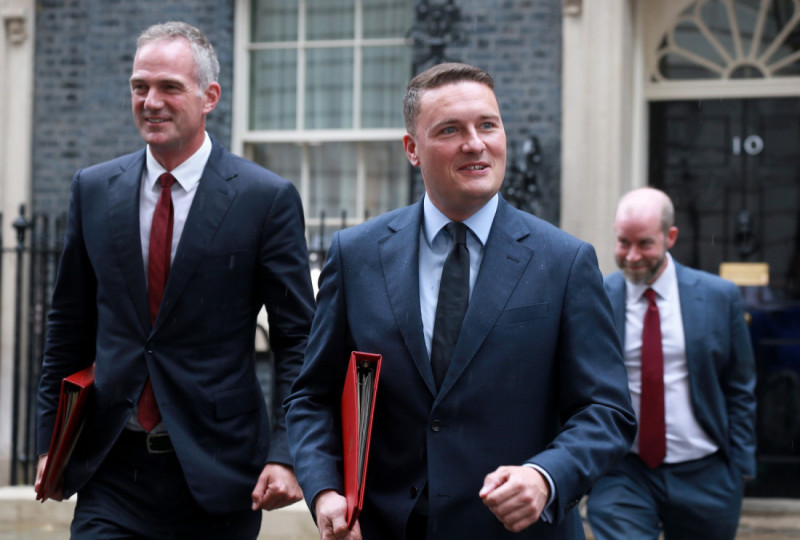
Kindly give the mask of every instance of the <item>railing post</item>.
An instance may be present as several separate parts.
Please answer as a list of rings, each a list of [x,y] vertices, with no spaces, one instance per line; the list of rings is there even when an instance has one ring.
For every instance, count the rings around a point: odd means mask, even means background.
[[[20,213],[13,225],[17,232],[16,261],[16,288],[13,353],[14,357],[13,381],[12,427],[11,462],[10,481],[12,486],[17,484],[18,453],[20,398],[21,344],[22,325],[23,277],[23,263],[25,244],[25,234],[29,224],[25,217],[25,204],[20,204]]]
[[[45,337],[46,319],[45,300],[47,277],[47,235],[49,228],[49,219],[45,214],[38,214],[31,217],[31,231],[28,252],[30,253],[28,274],[29,278],[27,305],[28,310],[27,350],[25,355],[27,370],[26,378],[27,380],[25,402],[25,431],[24,446],[23,483],[30,485],[35,478],[37,464],[36,402],[40,369]]]

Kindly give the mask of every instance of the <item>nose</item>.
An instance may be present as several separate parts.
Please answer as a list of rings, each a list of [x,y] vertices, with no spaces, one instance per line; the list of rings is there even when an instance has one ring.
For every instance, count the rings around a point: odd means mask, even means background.
[[[486,146],[479,133],[473,128],[466,131],[465,138],[462,144],[462,151],[466,153],[481,153],[486,147]]]
[[[148,90],[148,91],[144,101],[144,107],[150,110],[155,109],[159,109],[162,107],[163,101],[160,97],[158,90],[152,88]]]
[[[626,260],[631,261],[635,261],[640,259],[641,255],[638,249],[634,247],[632,247],[628,249],[626,256]]]

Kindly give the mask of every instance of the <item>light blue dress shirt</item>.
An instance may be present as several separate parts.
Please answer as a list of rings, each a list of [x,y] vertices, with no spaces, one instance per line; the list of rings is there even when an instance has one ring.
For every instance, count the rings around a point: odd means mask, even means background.
[[[443,265],[454,241],[444,227],[451,221],[425,195],[423,203],[423,226],[420,230],[419,268],[420,304],[426,348],[430,357],[433,328]],[[483,257],[484,249],[498,205],[498,195],[495,196],[463,223],[468,226],[467,245],[470,256],[470,295],[473,289]]]
[[[453,244],[453,240],[444,228],[451,220],[440,211],[425,194],[423,201],[423,225],[420,230],[419,255],[419,271],[420,305],[425,343],[430,359],[432,336],[442,271],[447,256]],[[498,205],[499,197],[496,193],[481,209],[464,221],[468,228],[467,242],[470,258],[470,294],[471,296],[483,258],[485,248]],[[552,523],[552,513],[549,508],[556,496],[554,483],[548,472],[535,464],[525,464],[541,472],[550,486],[550,497],[542,516],[543,521]]]

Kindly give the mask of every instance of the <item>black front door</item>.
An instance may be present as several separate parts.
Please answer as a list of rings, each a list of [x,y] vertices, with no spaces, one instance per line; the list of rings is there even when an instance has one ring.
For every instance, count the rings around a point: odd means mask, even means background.
[[[717,274],[722,262],[766,262],[769,266],[769,286],[742,288],[751,320],[750,329],[757,360],[758,395],[759,479],[747,485],[751,494],[774,496],[800,496],[800,482],[787,482],[783,479],[800,477],[800,98],[775,98],[771,99],[715,99],[651,103],[651,122],[649,183],[667,192],[674,201],[679,235],[672,253],[676,261]]]

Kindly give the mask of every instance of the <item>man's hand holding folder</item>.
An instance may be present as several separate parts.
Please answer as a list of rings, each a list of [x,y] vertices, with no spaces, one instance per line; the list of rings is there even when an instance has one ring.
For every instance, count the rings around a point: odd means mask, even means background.
[[[57,413],[48,453],[39,459],[35,484],[36,498],[43,502],[48,499],[62,501],[63,474],[74,449],[85,421],[86,405],[93,390],[95,367],[92,365],[63,379],[60,392]]]
[[[315,513],[321,540],[362,540],[359,522],[356,520],[353,527],[349,527],[347,517],[347,502],[344,496],[333,490],[326,490],[319,493],[314,500]]]

